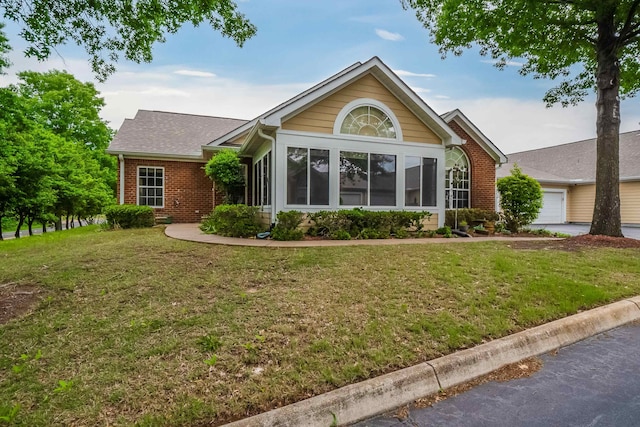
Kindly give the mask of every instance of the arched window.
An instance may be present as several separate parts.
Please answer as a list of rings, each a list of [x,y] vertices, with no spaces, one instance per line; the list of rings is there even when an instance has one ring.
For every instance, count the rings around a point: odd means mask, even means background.
[[[371,99],[358,99],[347,104],[338,115],[334,127],[334,133],[338,134],[395,139],[402,139],[399,124],[396,118],[388,108],[378,101]]]
[[[462,149],[455,147],[446,151],[445,158],[445,168],[446,172],[445,183],[445,205],[446,209],[461,208],[470,208],[470,166],[468,158]]]

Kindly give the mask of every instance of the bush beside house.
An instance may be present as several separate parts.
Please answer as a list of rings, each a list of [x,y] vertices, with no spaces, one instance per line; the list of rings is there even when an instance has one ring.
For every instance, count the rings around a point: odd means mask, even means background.
[[[155,223],[154,211],[151,207],[147,206],[129,205],[125,204],[123,205],[115,205],[105,208],[103,212],[105,215],[107,223],[110,228],[116,228],[118,227],[123,229],[134,228],[152,227]]]

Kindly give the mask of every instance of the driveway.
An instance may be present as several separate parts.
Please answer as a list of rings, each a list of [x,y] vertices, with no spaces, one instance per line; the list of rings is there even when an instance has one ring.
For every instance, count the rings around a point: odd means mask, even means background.
[[[557,426],[637,426],[640,415],[640,342],[637,338],[640,333],[640,324],[635,323],[612,330],[542,356],[543,368],[529,377],[505,382],[492,382],[481,385],[467,392],[437,403],[428,408],[409,407],[406,420],[400,420],[390,415],[385,415],[356,424],[355,427],[475,426],[527,426],[534,427]]]
[[[531,225],[530,227],[533,229],[545,229],[549,230],[553,232],[559,232],[567,234],[574,236],[588,233],[590,228],[590,224],[559,224],[553,225]],[[631,238],[635,239],[640,240],[640,227],[628,227],[622,226],[622,232],[625,237]]]

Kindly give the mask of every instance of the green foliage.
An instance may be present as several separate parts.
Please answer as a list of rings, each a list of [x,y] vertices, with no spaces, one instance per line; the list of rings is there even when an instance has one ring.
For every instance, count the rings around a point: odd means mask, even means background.
[[[4,70],[10,66],[11,64],[7,56],[8,53],[11,49],[8,38],[6,36],[3,31],[5,24],[0,21],[0,75],[6,74]]]
[[[503,69],[512,61],[524,61],[519,73],[524,75],[533,74],[535,78],[563,79],[559,85],[549,90],[544,98],[548,105],[560,102],[564,105],[574,105],[583,100],[588,93],[596,88],[596,72],[599,47],[611,52],[619,59],[621,94],[634,95],[640,88],[640,70],[637,59],[640,54],[640,46],[636,32],[640,23],[637,6],[633,0],[605,1],[506,0],[486,1],[452,0],[403,0],[403,4],[416,10],[418,18],[430,32],[443,53],[459,54],[475,45],[480,47],[480,53],[494,59],[498,68]],[[597,45],[598,21],[610,24],[615,36]]]
[[[501,218],[498,213],[492,210],[488,210],[476,208],[462,208],[457,210],[458,225],[461,225],[464,220],[469,226],[479,221],[497,221]],[[455,227],[455,221],[456,209],[450,209],[445,211],[445,224],[451,228]]]
[[[322,236],[337,240],[360,239],[384,239],[392,237],[403,238],[408,236],[408,231],[415,233],[420,233],[423,227],[423,220],[431,216],[430,212],[394,211],[369,211],[356,208],[351,210],[323,211],[309,214],[310,219],[316,224],[308,230],[311,235]]]
[[[198,343],[202,349],[206,352],[214,352],[222,347],[222,342],[218,336],[211,334],[199,338]]]
[[[18,414],[20,410],[20,405],[17,404],[10,407],[0,406],[0,422],[4,423],[9,424],[13,423]]]
[[[205,233],[214,234],[231,237],[252,237],[266,229],[261,223],[258,213],[260,208],[241,204],[234,205],[224,204],[216,207],[212,213],[204,220],[200,227]]]
[[[244,178],[242,173],[240,159],[236,151],[229,149],[224,149],[211,158],[207,163],[205,167],[205,174],[212,179],[216,186],[216,189],[225,193],[225,203],[230,204],[238,203],[239,198],[245,185]]]
[[[303,219],[305,214],[299,211],[294,210],[290,211],[280,211],[277,215],[277,222],[271,233],[271,237],[275,240],[285,241],[292,240],[301,240],[304,235],[303,231],[298,228]]]
[[[441,235],[446,238],[451,238],[452,236],[452,232],[450,227],[445,225],[445,226],[439,228],[434,232],[437,234]]]
[[[542,192],[539,182],[523,173],[516,164],[511,171],[511,175],[498,179],[497,184],[497,188],[500,194],[500,203],[507,229],[512,232],[516,232],[524,226],[530,224],[537,218],[542,205]]]
[[[57,393],[60,393],[68,391],[72,388],[73,384],[73,381],[59,380],[58,383],[58,387],[56,387],[53,391]]]
[[[73,143],[88,153],[99,165],[96,177],[102,178],[115,192],[117,166],[115,157],[105,152],[113,136],[114,132],[107,126],[107,122],[100,118],[99,113],[105,104],[103,99],[92,83],[88,82],[81,82],[72,75],[63,71],[53,70],[44,73],[28,71],[18,73],[19,82],[11,88],[21,97],[26,118],[41,125],[55,134]]]
[[[126,205],[113,205],[104,209],[104,213],[106,218],[107,224],[112,228],[118,227],[123,229],[134,228],[152,227],[155,222],[154,210],[148,206]]]
[[[15,22],[23,29],[20,35],[27,41],[26,55],[42,60],[50,57],[57,45],[67,43],[82,46],[88,55],[91,66],[98,79],[102,81],[115,71],[114,63],[123,55],[125,59],[136,62],[150,62],[152,58],[152,47],[154,43],[165,41],[165,33],[176,33],[184,23],[190,23],[195,26],[205,23],[226,37],[231,37],[239,47],[256,32],[256,27],[247,20],[232,0],[217,0],[209,1],[189,0],[162,2],[155,0],[86,2],[82,1],[60,0],[53,3],[47,0],[31,0],[26,8],[22,0],[3,0],[0,5],[4,18]]]

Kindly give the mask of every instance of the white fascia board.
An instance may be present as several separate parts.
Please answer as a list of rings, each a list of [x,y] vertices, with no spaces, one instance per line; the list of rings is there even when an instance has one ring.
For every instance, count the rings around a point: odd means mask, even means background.
[[[240,146],[234,145],[229,145],[223,146],[217,145],[213,146],[209,145],[203,145],[202,148],[203,151],[210,151],[208,152],[215,151],[219,151],[224,149],[239,150]]]
[[[508,160],[505,154],[500,151],[480,130],[458,109],[456,109],[443,115],[443,119],[447,122],[457,119],[457,123],[479,143],[484,150],[493,158],[500,163],[507,163]]]

